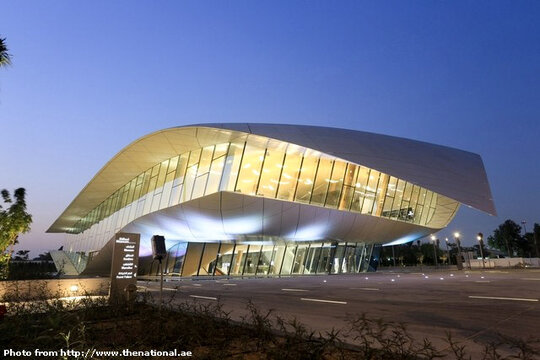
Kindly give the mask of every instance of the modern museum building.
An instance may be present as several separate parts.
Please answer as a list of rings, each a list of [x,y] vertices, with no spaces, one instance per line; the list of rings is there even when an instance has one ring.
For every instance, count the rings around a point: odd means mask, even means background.
[[[101,169],[47,231],[68,234],[62,251],[52,252],[56,263],[68,264],[67,272],[84,275],[110,272],[111,244],[117,232],[141,234],[139,275],[155,274],[158,267],[152,260],[150,240],[153,235],[164,235],[168,251],[164,264],[167,276],[269,276],[313,274],[355,273],[375,270],[381,246],[409,242],[436,232],[448,225],[462,204],[495,215],[495,209],[483,163],[479,155],[448,147],[396,137],[336,128],[298,125],[225,123],[191,125],[162,130],[140,138],[123,149]]]

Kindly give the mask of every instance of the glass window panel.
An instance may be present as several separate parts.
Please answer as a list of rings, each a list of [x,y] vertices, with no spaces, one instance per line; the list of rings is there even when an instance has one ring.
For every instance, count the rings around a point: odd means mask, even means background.
[[[412,190],[414,185],[410,183],[407,182],[405,186],[405,188],[403,194],[403,201],[405,201],[409,202],[411,198]]]
[[[225,156],[221,156],[220,158],[217,158],[212,161],[211,169],[210,170],[208,183],[206,189],[205,194],[210,194],[214,193],[218,191],[225,161]]]
[[[321,251],[320,260],[319,258],[317,273],[327,273],[333,247],[331,243],[324,243],[322,246]]]
[[[167,174],[175,172],[177,168],[179,156],[175,156],[177,157],[174,157],[169,160],[169,164],[167,172]]]
[[[418,204],[423,205],[425,202],[427,190],[424,188],[420,188],[420,191],[418,199]]]
[[[245,262],[243,275],[255,275],[260,255],[261,245],[250,245],[248,251]]]
[[[308,249],[308,245],[298,245],[298,247],[294,260],[293,269],[292,273],[295,274],[302,274],[304,271],[306,258]]]
[[[243,142],[235,142],[237,143],[232,143],[229,147],[228,153],[226,158],[225,165],[223,172],[222,180],[220,186],[220,191],[234,191],[235,184],[237,179],[240,164],[245,143]]]
[[[375,170],[371,170],[369,175],[369,179],[368,184],[367,191],[375,192],[377,188],[379,180],[379,176],[380,174],[379,172]]]
[[[265,149],[248,143],[245,149],[236,186],[236,191],[246,194],[255,195],[256,190],[261,172],[261,168],[265,154]]]
[[[198,275],[213,275],[216,264],[216,261],[219,247],[219,243],[206,243],[204,248],[204,252],[202,256],[201,261],[199,266]]]
[[[375,201],[375,193],[370,192],[366,192],[364,200],[362,204],[362,206],[361,213],[366,214],[371,214]]]
[[[200,159],[198,169],[198,175],[200,175],[205,174],[209,172],[211,162],[214,149],[214,146],[209,146],[204,148],[203,148]]]
[[[248,249],[248,245],[236,245],[235,251],[233,257],[230,271],[230,275],[242,275]]]
[[[214,274],[217,276],[228,275],[230,270],[233,257],[234,253],[234,244],[221,243],[221,247],[218,256]]]
[[[344,185],[343,190],[343,192],[339,203],[339,207],[337,207],[341,210],[349,210],[351,206],[352,199],[353,199],[355,187]]]
[[[413,218],[414,223],[415,223],[419,224],[421,220],[424,207],[421,205],[417,205],[416,210],[414,214],[414,220]]]
[[[331,273],[333,274],[340,273],[341,271],[341,267],[343,259],[345,248],[346,247],[344,244],[340,244],[336,246],[336,250],[334,256],[332,260]]]
[[[283,257],[280,274],[282,275],[286,275],[291,274],[291,271],[296,251],[296,247],[298,247],[294,244],[291,244],[286,246],[285,253]]]
[[[218,144],[215,146],[213,158],[215,159],[227,154],[228,149],[229,145],[228,143],[224,143],[222,144]]]
[[[274,251],[275,248],[274,245],[266,245],[262,247],[262,248],[259,259],[258,266],[256,273],[257,274],[266,275],[269,273],[272,263],[273,263]]]
[[[338,204],[342,190],[345,173],[347,163],[336,161],[333,168],[328,190],[325,206],[330,207],[336,208]]]
[[[175,179],[173,185],[174,186],[176,186],[183,183],[186,170],[189,156],[189,153],[183,153],[185,154],[180,155],[175,175]]]
[[[397,183],[398,179],[392,176],[391,175],[388,183],[386,195],[392,197],[396,196],[395,195]]]
[[[391,218],[397,219],[400,215],[402,199],[403,199],[403,194],[405,186],[405,181],[401,180],[398,180],[396,188],[396,194],[392,207]]]
[[[257,192],[258,194],[266,197],[275,198],[278,186],[281,182],[279,181],[282,170],[285,153],[283,151],[267,149],[260,179],[259,186]]]
[[[195,178],[197,170],[197,165],[193,165],[187,169],[181,196],[180,202],[182,202],[190,200],[193,189],[194,184],[195,182]]]
[[[359,169],[360,167],[354,164],[350,163],[347,166],[347,168],[346,173],[344,179],[344,184],[347,185],[354,186],[358,175]]]
[[[156,188],[157,180],[158,176],[151,177],[148,189],[148,192],[153,192]]]
[[[296,187],[298,181],[298,177],[300,173],[300,169],[302,161],[302,152],[301,148],[294,146],[290,145],[287,149],[278,190],[277,198],[285,200],[292,201],[295,193]]]
[[[357,254],[356,245],[348,245],[344,256],[342,270],[345,273],[355,273],[357,270],[359,264],[358,261],[359,260]]]
[[[146,195],[149,191],[149,186],[151,175],[151,169],[148,169],[143,175],[143,182],[141,196],[142,196]]]
[[[322,243],[319,244],[315,243],[310,246],[305,264],[305,267],[304,274],[315,274],[317,271],[319,258],[320,258],[322,246]]]
[[[429,209],[433,193],[434,192],[428,191],[426,191],[426,194],[424,202],[424,208],[421,217],[420,224],[424,225],[427,223],[427,219],[429,211]]]
[[[352,211],[359,212],[361,211],[362,207],[365,197],[366,194],[364,190],[360,187],[355,187],[354,190],[353,198],[350,210]]]
[[[172,272],[176,274],[180,275],[184,261],[187,249],[188,243],[180,243],[177,248],[173,267]]]
[[[414,210],[415,209],[418,202],[418,198],[420,193],[420,187],[415,185],[414,184],[412,191],[410,202],[410,207]]]
[[[128,199],[127,203],[129,203],[133,202],[134,199],[134,195],[136,183],[137,178],[136,178],[131,181],[130,180],[129,186],[129,190]]]
[[[410,202],[413,186],[412,184],[407,182],[405,185],[405,188],[403,194],[403,199],[401,205],[400,213],[398,218],[401,220],[407,221],[411,220],[414,213],[411,207],[410,206]]]
[[[209,174],[207,172],[206,174],[199,176],[196,178],[192,196],[191,199],[195,199],[200,197],[204,195],[205,191],[206,183],[208,179]]]
[[[306,203],[309,203],[311,196],[314,180],[315,174],[316,172],[320,154],[312,151],[308,149],[304,156],[300,173],[300,177],[298,183],[295,197],[295,201]]]
[[[377,186],[376,199],[372,213],[377,216],[381,216],[383,210],[383,206],[388,185],[389,177],[388,175],[381,173],[379,177],[379,181]]]
[[[356,182],[356,188],[365,191],[366,188],[368,184],[369,176],[369,171],[370,169],[365,167],[361,167],[358,173],[358,176]]]
[[[313,192],[310,203],[320,205],[324,205],[325,200],[327,193],[328,188],[330,181],[330,176],[332,169],[334,160],[321,157],[319,163],[314,185]]]
[[[170,184],[172,187],[172,182],[174,179],[175,173],[174,171],[169,173],[168,173],[165,180],[165,184],[171,183]]]
[[[197,275],[198,270],[201,257],[204,247],[204,243],[196,243],[192,242],[188,244],[187,251],[184,262],[182,272],[182,276],[193,276]]]
[[[187,167],[190,167],[198,163],[201,155],[202,149],[198,149],[190,152],[190,154]]]
[[[386,217],[392,217],[392,206],[394,198],[389,196],[386,196],[385,199],[383,209],[381,216]]]
[[[276,245],[274,251],[273,257],[270,263],[269,272],[268,270],[268,275],[279,275],[280,270],[282,265],[286,247],[285,245]]]

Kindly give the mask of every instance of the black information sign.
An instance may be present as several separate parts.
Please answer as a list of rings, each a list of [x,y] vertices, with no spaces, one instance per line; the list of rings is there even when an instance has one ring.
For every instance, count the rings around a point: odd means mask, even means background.
[[[133,284],[136,286],[138,265],[138,261],[140,238],[140,234],[126,233],[117,233],[115,236],[112,259],[111,272],[110,301],[114,303],[124,302],[126,297],[125,290],[128,285]]]

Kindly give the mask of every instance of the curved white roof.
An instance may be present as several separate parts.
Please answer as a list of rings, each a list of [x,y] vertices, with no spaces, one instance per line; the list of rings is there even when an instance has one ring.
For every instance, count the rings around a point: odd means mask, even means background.
[[[48,232],[62,232],[66,231],[120,187],[155,164],[181,153],[200,147],[227,141],[250,134],[266,137],[306,147],[361,165],[377,170],[418,185],[495,216],[496,211],[482,160],[479,155],[470,152],[414,140],[353,130],[314,126],[274,124],[221,123],[219,124],[200,124],[171,128],[152,133],[141,138],[128,145],[110,160],[93,178],[49,229]]]

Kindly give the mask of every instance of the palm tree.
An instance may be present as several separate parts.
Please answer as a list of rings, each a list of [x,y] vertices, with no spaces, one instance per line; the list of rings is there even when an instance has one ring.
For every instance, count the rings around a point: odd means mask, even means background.
[[[0,38],[0,67],[4,67],[10,65],[11,65],[11,56],[8,52],[8,49],[6,45],[5,38]]]

